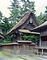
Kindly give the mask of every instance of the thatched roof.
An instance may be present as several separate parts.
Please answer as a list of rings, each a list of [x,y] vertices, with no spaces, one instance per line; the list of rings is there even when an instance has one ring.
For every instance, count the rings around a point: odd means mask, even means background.
[[[10,35],[14,33],[15,31],[16,33],[16,29],[17,30],[23,25],[24,25],[25,22],[26,24],[26,20],[27,22],[30,16],[31,15],[32,15],[35,22],[36,22],[37,26],[39,25],[38,21],[37,21],[35,16],[33,12],[28,12],[28,13],[24,15],[22,19],[20,19],[20,21],[8,32],[7,35]]]
[[[41,34],[36,32],[31,32],[28,30],[24,29],[20,29],[17,31],[24,33],[36,34]]]
[[[5,35],[1,33],[0,32],[0,37],[5,37]]]
[[[34,46],[35,45],[35,43],[33,43],[31,41],[22,41],[22,40],[18,40],[15,43],[0,43],[1,46],[9,46],[9,45],[22,45],[22,44],[27,43],[28,45],[31,45]],[[21,44],[21,43],[23,43]]]
[[[31,30],[28,31],[35,32],[40,32],[47,29],[47,21],[45,22],[41,25]]]
[[[5,37],[5,36],[0,29],[0,37]]]
[[[16,42],[14,43],[0,43],[0,45],[17,45],[19,43]]]

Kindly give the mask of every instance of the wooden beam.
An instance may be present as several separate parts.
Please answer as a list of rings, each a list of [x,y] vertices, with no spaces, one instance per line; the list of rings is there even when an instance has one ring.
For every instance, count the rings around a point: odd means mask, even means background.
[[[43,48],[42,50],[42,57],[43,55]]]
[[[37,56],[38,54],[38,48],[37,50]]]

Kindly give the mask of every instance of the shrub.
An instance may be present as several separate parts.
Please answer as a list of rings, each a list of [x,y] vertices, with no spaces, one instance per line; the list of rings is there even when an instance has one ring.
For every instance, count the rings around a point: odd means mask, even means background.
[[[34,35],[30,35],[28,36],[24,35],[23,37],[25,40],[29,40],[36,44],[36,46],[39,42],[39,38],[38,37]]]
[[[2,43],[9,43],[13,42],[13,37],[16,37],[16,35],[7,36],[7,35],[3,38],[2,39]]]

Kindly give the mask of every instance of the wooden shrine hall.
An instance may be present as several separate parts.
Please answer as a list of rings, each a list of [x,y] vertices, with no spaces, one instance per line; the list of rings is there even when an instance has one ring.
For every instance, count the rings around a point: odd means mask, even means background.
[[[35,35],[39,36],[40,33],[34,32],[30,32],[29,30],[34,28],[38,26],[39,26],[39,25],[38,21],[37,21],[35,16],[33,12],[29,11],[29,12],[25,14],[15,26],[6,34],[10,36],[10,35],[15,34],[16,36],[17,37],[13,39],[13,43],[14,42],[17,40],[23,40],[22,37],[24,35]]]
[[[39,53],[43,55],[43,54],[47,54],[47,21],[45,22],[41,25],[29,31],[34,32],[39,32],[40,34],[40,42],[39,47],[35,47],[36,51],[37,49],[37,55]]]

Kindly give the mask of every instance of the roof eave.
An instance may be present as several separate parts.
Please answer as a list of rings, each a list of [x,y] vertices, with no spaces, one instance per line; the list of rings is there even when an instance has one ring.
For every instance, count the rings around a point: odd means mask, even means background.
[[[39,32],[40,33],[43,29],[47,27],[47,25],[42,25],[44,26],[39,26],[31,30],[28,31],[35,32]]]

